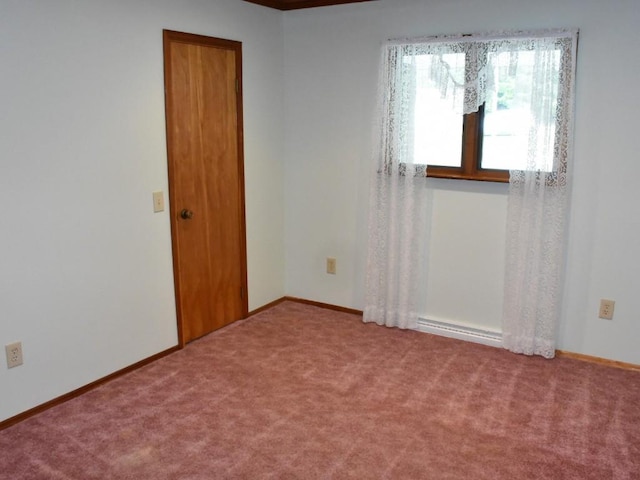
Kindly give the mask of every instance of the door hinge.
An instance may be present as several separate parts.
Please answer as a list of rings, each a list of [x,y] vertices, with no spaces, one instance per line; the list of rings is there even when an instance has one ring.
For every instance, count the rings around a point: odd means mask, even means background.
[[[240,290],[240,295],[241,299],[244,299],[244,287],[241,287]]]
[[[236,93],[239,93],[240,89],[240,83],[239,79],[236,78],[235,83]]]

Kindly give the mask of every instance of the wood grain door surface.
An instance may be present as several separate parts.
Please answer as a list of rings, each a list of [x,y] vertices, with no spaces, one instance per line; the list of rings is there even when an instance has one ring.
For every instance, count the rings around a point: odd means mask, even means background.
[[[237,42],[164,30],[166,111],[170,206],[179,337],[181,345],[247,316],[246,273],[246,243],[245,232],[241,81],[241,44]]]

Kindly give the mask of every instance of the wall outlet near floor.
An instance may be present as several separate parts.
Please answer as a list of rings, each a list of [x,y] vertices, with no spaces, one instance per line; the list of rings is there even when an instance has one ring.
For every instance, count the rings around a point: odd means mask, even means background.
[[[19,366],[23,364],[22,346],[21,342],[14,342],[16,343],[9,344],[5,346],[7,365],[8,368],[11,368]]]
[[[329,274],[336,274],[336,259],[334,258],[328,257],[326,260],[326,272]]]
[[[612,320],[614,311],[615,301],[606,299],[601,299],[599,313],[599,318],[604,319]]]

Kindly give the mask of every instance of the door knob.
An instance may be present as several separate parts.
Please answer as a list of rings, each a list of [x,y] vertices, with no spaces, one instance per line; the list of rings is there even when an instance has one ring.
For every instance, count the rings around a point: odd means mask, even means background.
[[[193,217],[193,213],[192,211],[187,209],[183,209],[180,213],[180,217],[183,219],[188,220],[192,218]]]

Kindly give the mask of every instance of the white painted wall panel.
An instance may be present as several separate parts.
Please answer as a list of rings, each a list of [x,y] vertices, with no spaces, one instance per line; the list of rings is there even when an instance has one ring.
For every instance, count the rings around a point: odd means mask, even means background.
[[[166,28],[243,41],[245,153],[250,310],[284,295],[282,130],[283,102],[282,13],[236,0],[200,1],[20,1],[8,0],[0,3],[0,203],[3,207],[0,241],[0,345],[22,340],[25,365],[9,370],[0,361],[0,421],[175,345],[177,341],[168,203],[164,213],[153,214],[152,191],[168,189],[165,137],[162,30]]]
[[[635,0],[616,0],[605,5],[598,0],[541,0],[536,2],[504,0],[381,0],[369,3],[285,13],[286,142],[285,191],[286,291],[294,295],[355,308],[363,308],[368,178],[366,170],[371,154],[372,117],[375,101],[379,47],[386,38],[495,30],[577,27],[581,30],[579,50],[574,175],[565,298],[560,329],[560,349],[639,364],[640,302],[636,284],[640,266],[640,217],[637,213],[638,191],[636,184],[640,176],[634,118],[640,108],[640,92],[635,86],[640,78],[640,37],[636,31],[640,20],[640,4]],[[425,293],[425,315],[490,328],[498,326],[501,311],[503,275],[501,268],[503,244],[497,234],[504,229],[505,197],[493,186],[478,183],[475,192],[444,187],[434,191],[431,262]],[[485,257],[458,259],[454,250],[464,247],[470,228],[484,247]],[[613,322],[597,319],[599,298],[606,297],[617,301]],[[472,225],[462,212],[471,204],[488,217],[485,225]],[[337,256],[338,274],[331,278],[324,273],[324,256]],[[464,286],[463,301],[453,287]],[[482,288],[470,289],[479,280],[484,282]]]

